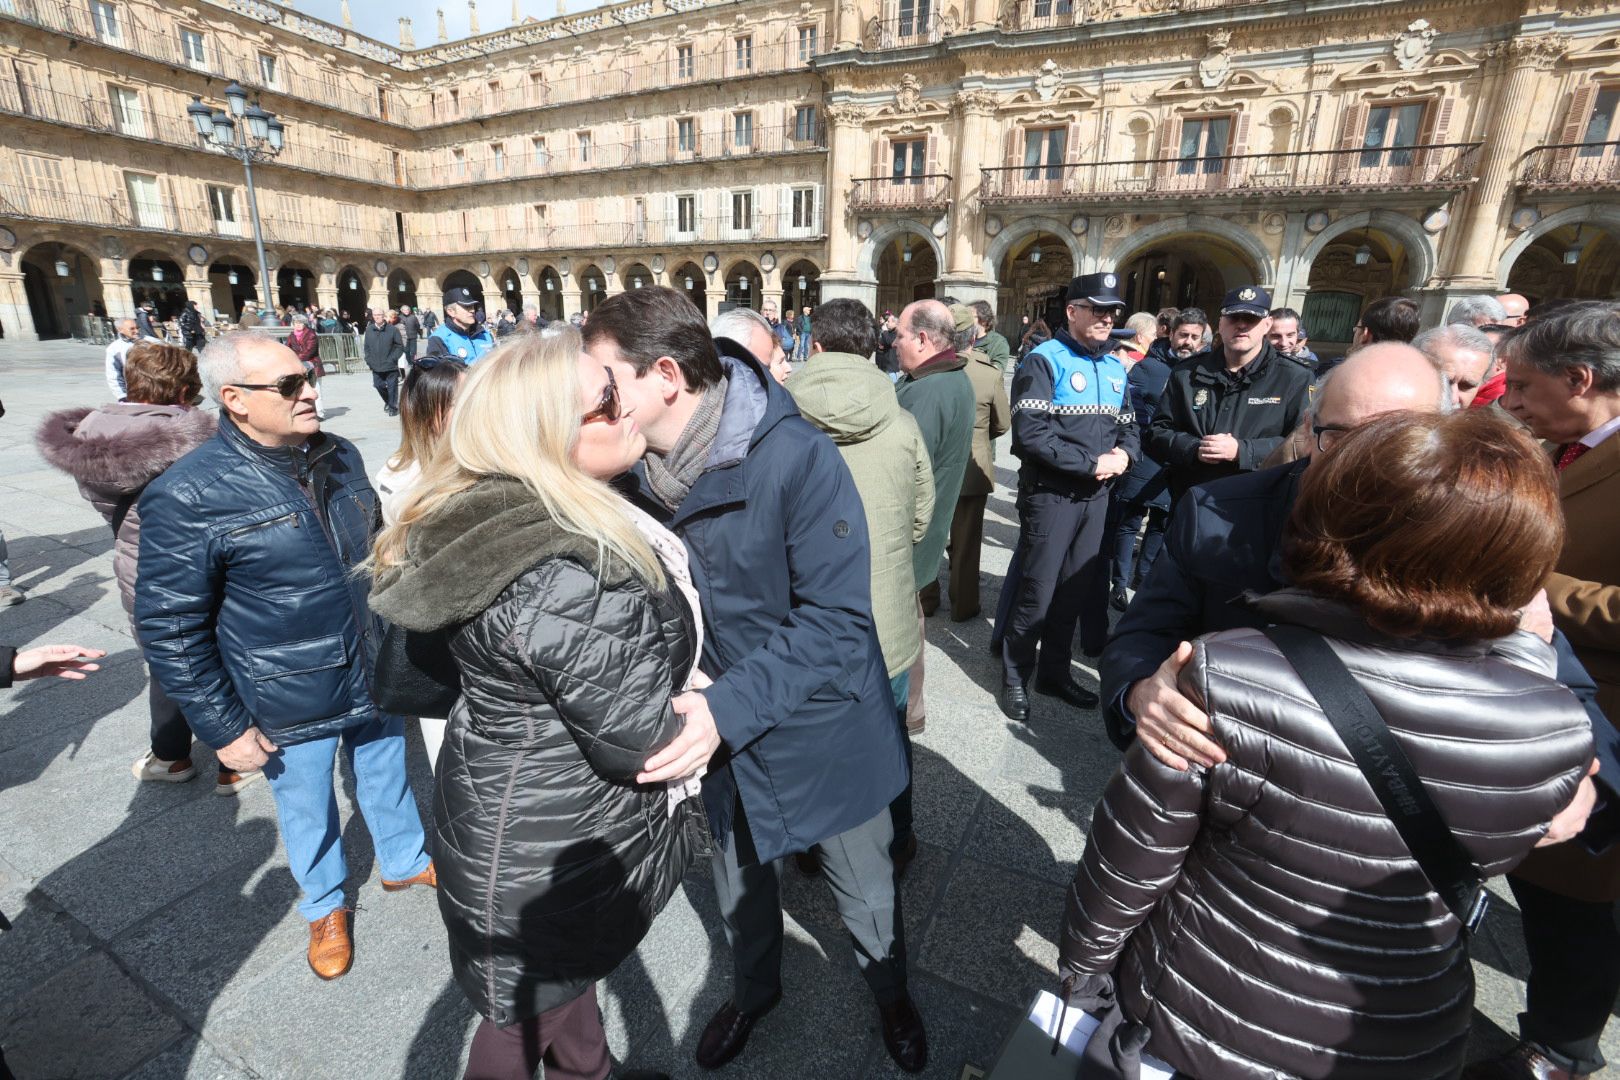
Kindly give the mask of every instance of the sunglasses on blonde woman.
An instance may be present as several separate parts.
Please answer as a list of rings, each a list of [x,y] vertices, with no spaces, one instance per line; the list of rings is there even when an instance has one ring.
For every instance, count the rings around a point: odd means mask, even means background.
[[[582,424],[600,420],[611,423],[617,421],[622,414],[621,401],[616,381],[612,369],[603,366],[608,380],[596,407],[584,415],[581,419]]]

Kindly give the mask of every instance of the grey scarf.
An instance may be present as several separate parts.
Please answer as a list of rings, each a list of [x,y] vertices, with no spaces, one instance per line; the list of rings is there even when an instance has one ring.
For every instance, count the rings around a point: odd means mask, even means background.
[[[710,450],[718,433],[728,382],[723,376],[718,383],[704,391],[694,413],[672,449],[664,456],[650,451],[645,458],[645,469],[648,483],[655,495],[672,511],[679,506],[704,470]]]

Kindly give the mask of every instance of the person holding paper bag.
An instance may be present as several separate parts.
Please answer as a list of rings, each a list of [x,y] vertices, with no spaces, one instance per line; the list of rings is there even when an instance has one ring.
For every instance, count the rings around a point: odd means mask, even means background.
[[[1489,414],[1393,413],[1339,436],[1340,444],[1307,472],[1282,540],[1283,567],[1292,587],[1250,601],[1279,630],[1230,630],[1199,639],[1179,688],[1210,716],[1227,758],[1220,764],[1177,772],[1135,741],[1095,810],[1089,842],[1066,899],[1060,972],[1094,988],[1095,976],[1112,973],[1120,1013],[1149,1053],[1186,1074],[1203,1078],[1333,1077],[1340,1080],[1454,1076],[1464,1061],[1474,983],[1453,881],[1435,881],[1435,865],[1452,865],[1469,886],[1512,867],[1542,839],[1556,813],[1591,794],[1592,728],[1576,697],[1553,680],[1554,653],[1539,637],[1516,629],[1562,546],[1563,528],[1551,469],[1530,436]],[[1272,638],[1326,643],[1373,718],[1359,729],[1346,726],[1346,707],[1323,712],[1321,664],[1302,670]],[[1412,823],[1390,818],[1386,796],[1436,825],[1453,863],[1410,845]],[[1382,765],[1367,769],[1359,736],[1386,727]],[[1382,779],[1405,760],[1416,790]],[[1466,557],[1451,541],[1471,538]]]

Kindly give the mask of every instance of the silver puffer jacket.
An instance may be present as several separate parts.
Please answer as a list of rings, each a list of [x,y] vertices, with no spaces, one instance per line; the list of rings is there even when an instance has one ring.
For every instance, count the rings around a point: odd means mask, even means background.
[[[1430,886],[1333,728],[1286,660],[1260,632],[1244,628],[1202,638],[1180,678],[1181,689],[1207,710],[1228,756],[1223,765],[1178,774],[1134,744],[1095,809],[1089,842],[1069,892],[1061,944],[1062,972],[1114,974],[1123,1011],[1153,1032],[1146,1050],[1200,1080],[1331,1076],[1338,1080],[1410,1080],[1455,1076],[1463,1064],[1474,982],[1459,924]],[[1557,812],[1570,802],[1592,754],[1589,721],[1575,697],[1552,679],[1554,654],[1531,634],[1472,644],[1399,641],[1380,636],[1344,607],[1290,589],[1255,601],[1269,621],[1307,626],[1325,634],[1377,707],[1482,876],[1505,873],[1530,851]]]

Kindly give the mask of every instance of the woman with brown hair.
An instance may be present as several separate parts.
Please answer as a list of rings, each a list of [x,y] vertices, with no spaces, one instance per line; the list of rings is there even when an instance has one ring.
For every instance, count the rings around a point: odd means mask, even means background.
[[[140,515],[137,503],[146,486],[173,463],[213,436],[217,425],[212,415],[195,407],[201,387],[196,356],[186,348],[144,341],[130,351],[125,360],[126,400],[94,409],[78,408],[47,415],[35,438],[44,459],[76,479],[80,492],[107,520],[114,537],[113,568],[125,612],[132,615],[139,549]],[[138,780],[178,783],[197,775],[190,755],[192,734],[177,704],[170,700],[156,681],[149,679],[151,748],[132,764],[132,772]],[[258,771],[239,773],[219,767],[216,794],[234,794],[261,775]]]
[[[1113,994],[1122,1023],[1109,1045],[1141,1047],[1183,1073],[1199,1077],[1439,1078],[1455,1076],[1463,1063],[1471,1016],[1473,977],[1452,884],[1407,845],[1411,822],[1398,826],[1339,731],[1355,714],[1355,693],[1331,692],[1332,717],[1317,702],[1327,665],[1307,665],[1309,684],[1275,641],[1324,643],[1399,749],[1434,807],[1461,883],[1508,871],[1542,839],[1552,818],[1573,800],[1592,759],[1590,723],[1574,695],[1553,680],[1554,654],[1538,637],[1515,629],[1562,547],[1563,524],[1549,462],[1531,438],[1498,417],[1476,412],[1447,415],[1389,414],[1349,432],[1307,472],[1282,540],[1283,567],[1292,587],[1250,601],[1278,628],[1227,631],[1199,639],[1179,689],[1208,713],[1227,755],[1224,764],[1177,773],[1135,743],[1095,809],[1089,842],[1068,895],[1060,967],[1094,1002]]]

